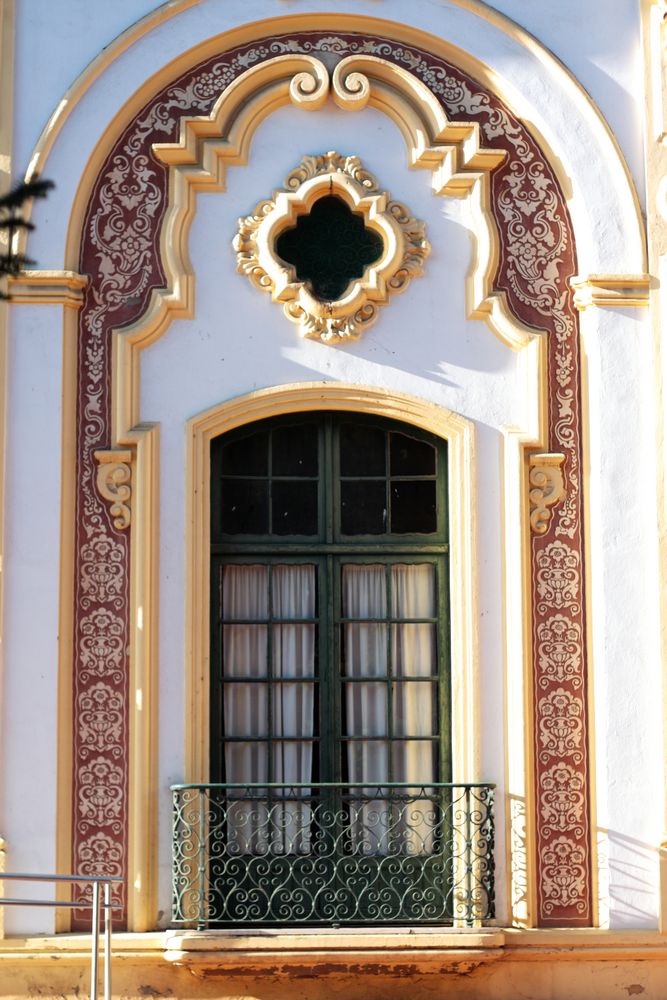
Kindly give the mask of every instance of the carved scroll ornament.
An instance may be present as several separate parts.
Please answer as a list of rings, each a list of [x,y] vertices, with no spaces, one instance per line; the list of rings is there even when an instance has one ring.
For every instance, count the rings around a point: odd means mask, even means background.
[[[530,455],[529,462],[530,466],[529,477],[530,524],[533,531],[539,535],[543,535],[547,532],[551,516],[551,509],[565,494],[565,486],[562,468],[565,457],[561,452],[552,454],[536,454]]]
[[[131,468],[132,452],[119,450],[95,451],[95,458],[98,463],[96,480],[98,491],[105,500],[111,504],[110,512],[114,520],[114,526],[120,530],[128,528],[131,522],[131,483],[132,473]]]

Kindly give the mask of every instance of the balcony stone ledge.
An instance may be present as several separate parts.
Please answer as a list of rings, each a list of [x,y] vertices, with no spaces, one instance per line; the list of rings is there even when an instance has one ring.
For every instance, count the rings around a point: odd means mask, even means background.
[[[165,940],[165,957],[176,966],[188,968],[192,974],[204,978],[227,975],[243,978],[259,974],[306,979],[334,975],[370,975],[400,977],[415,975],[457,973],[468,974],[483,965],[503,956],[504,933],[494,928],[480,929],[443,930],[439,928],[388,928],[320,929],[291,930],[268,929],[257,931],[220,930],[216,931],[168,931]]]

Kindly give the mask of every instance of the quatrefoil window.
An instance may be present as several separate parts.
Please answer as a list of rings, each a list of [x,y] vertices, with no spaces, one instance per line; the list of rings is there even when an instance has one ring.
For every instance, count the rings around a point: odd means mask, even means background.
[[[352,281],[363,277],[367,267],[380,259],[384,249],[382,237],[378,233],[366,228],[363,216],[352,211],[341,197],[334,195],[326,195],[314,203],[309,213],[298,218],[295,226],[281,233],[276,242],[276,251],[279,257],[296,268],[297,279],[306,283],[315,298],[321,302],[341,299]]]
[[[391,295],[406,290],[412,278],[420,275],[430,249],[423,222],[414,218],[403,204],[392,200],[370,173],[363,168],[358,157],[329,152],[318,156],[307,156],[286,179],[284,189],[274,192],[272,198],[259,202],[252,215],[240,219],[234,243],[238,271],[247,275],[256,287],[271,294],[272,300],[281,304],[288,319],[299,325],[300,335],[332,343],[357,337],[377,319],[380,307],[387,303]]]

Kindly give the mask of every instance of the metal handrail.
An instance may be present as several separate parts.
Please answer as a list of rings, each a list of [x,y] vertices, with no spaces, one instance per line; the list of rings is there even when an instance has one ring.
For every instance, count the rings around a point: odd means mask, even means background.
[[[0,882],[9,881],[27,881],[47,883],[92,884],[92,902],[48,900],[0,897],[0,906],[42,906],[92,910],[91,943],[91,977],[90,1000],[98,1000],[99,962],[100,908],[104,909],[104,963],[103,970],[104,1000],[111,1000],[111,975],[112,909],[122,909],[122,905],[111,902],[111,883],[123,883],[122,877],[106,876],[61,875],[38,875],[26,873],[12,873],[0,872]]]

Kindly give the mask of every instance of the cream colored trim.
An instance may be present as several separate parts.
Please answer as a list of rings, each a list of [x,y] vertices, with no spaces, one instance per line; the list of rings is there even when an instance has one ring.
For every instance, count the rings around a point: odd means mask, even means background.
[[[656,143],[663,143],[667,135],[667,75],[665,71],[667,64],[665,57],[667,50],[667,3],[663,0],[648,0],[648,4],[644,3],[643,22],[645,36],[644,65],[647,78],[647,94],[651,98],[647,126],[648,139]]]
[[[263,390],[227,401],[193,418],[188,424],[187,495],[189,502],[187,514],[186,625],[186,690],[185,713],[186,737],[186,782],[202,782],[208,780],[209,575],[210,545],[209,475],[211,439],[240,425],[284,413],[323,410],[350,411],[375,414],[413,424],[448,440],[449,449],[451,580],[452,702],[454,706],[452,741],[455,755],[452,781],[480,780],[479,759],[478,681],[474,569],[475,534],[474,519],[474,425],[458,415],[426,401],[392,391],[340,383],[304,383]]]
[[[506,832],[508,856],[508,897],[511,922],[517,926],[532,927],[537,911],[537,878],[535,849],[534,754],[534,711],[532,653],[531,547],[529,511],[529,452],[535,449],[546,449],[548,440],[547,401],[548,344],[546,336],[537,336],[519,353],[519,373],[522,397],[525,401],[525,415],[521,426],[506,428],[503,435],[502,543],[503,575],[505,712],[506,809]]]
[[[209,734],[210,508],[210,443],[213,438],[239,426],[284,413],[329,410],[371,413],[416,425],[449,441],[450,590],[453,782],[480,781],[480,746],[479,693],[475,561],[475,509],[474,430],[471,422],[432,403],[394,391],[336,383],[303,383],[258,391],[226,402],[197,416],[188,423],[187,439],[186,592],[186,696],[185,700],[186,782],[206,782],[209,777],[210,738]]]
[[[72,271],[60,270],[27,270],[15,277],[9,278],[8,283],[12,304],[61,304],[67,307],[78,309],[82,305],[84,294],[88,281],[87,277]]]
[[[606,307],[648,307],[651,278],[649,274],[591,274],[587,276],[573,276],[569,282],[574,291],[574,304],[577,309],[583,310],[591,306]]]
[[[469,973],[484,965],[496,962],[528,963],[666,961],[667,951],[662,938],[651,932],[615,932],[590,930],[581,932],[492,929],[465,931],[447,931],[432,929],[391,929],[383,932],[351,930],[308,934],[269,932],[262,936],[231,932],[166,932],[164,959],[195,974],[211,976],[232,975],[238,970],[252,968],[258,978],[270,969],[275,975],[276,967],[283,974],[311,973],[320,963],[330,975],[334,971],[372,974],[375,966],[381,966],[383,973],[406,975],[406,967],[419,973]],[[493,988],[487,978],[478,982],[479,996],[491,996]],[[516,996],[516,974],[514,970],[514,992],[509,992],[501,979],[497,982],[503,996]],[[574,985],[569,977],[576,974],[576,966],[565,975],[566,990]]]
[[[598,747],[596,732],[595,664],[594,657],[592,596],[594,592],[592,571],[591,534],[592,519],[590,482],[591,466],[591,444],[590,389],[589,366],[586,336],[584,332],[580,339],[582,458],[581,474],[583,506],[583,525],[585,592],[587,596],[586,613],[586,648],[588,652],[587,673],[589,766],[588,771],[590,792],[591,866],[592,923],[595,928],[608,928],[610,900],[609,891],[609,854],[607,830],[598,826],[597,789]]]
[[[133,487],[134,515],[131,534],[130,631],[130,771],[129,786],[128,927],[135,931],[151,931],[156,924],[157,842],[160,795],[164,790],[158,786],[158,640],[159,618],[159,427],[153,424],[139,424],[129,437],[136,454]]]

